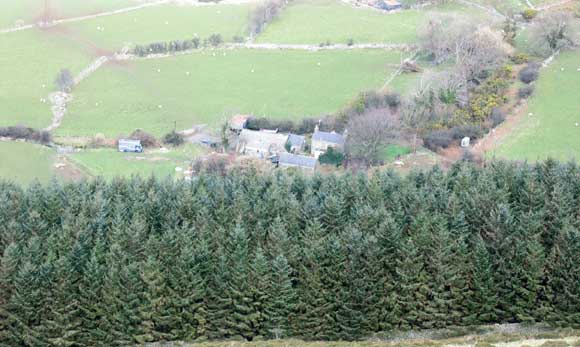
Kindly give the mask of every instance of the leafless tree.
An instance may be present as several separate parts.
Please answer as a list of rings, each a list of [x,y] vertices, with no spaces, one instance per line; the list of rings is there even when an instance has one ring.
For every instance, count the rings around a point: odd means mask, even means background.
[[[349,155],[354,158],[361,159],[369,164],[373,164],[378,161],[381,148],[389,142],[395,135],[396,131],[399,127],[400,123],[398,115],[392,112],[387,108],[381,108],[379,109],[371,109],[360,115],[355,116],[350,119],[347,126],[348,132],[347,143]]]
[[[62,69],[58,74],[55,80],[55,83],[59,91],[66,92],[70,92],[70,91],[74,85],[74,78],[70,70],[66,69]]]
[[[249,27],[249,32],[252,37],[262,32],[266,25],[278,16],[281,11],[287,4],[289,0],[268,0],[263,3],[255,7],[250,14]]]
[[[406,101],[404,107],[403,105],[402,119],[404,126],[413,133],[413,153],[416,153],[419,134],[423,131],[426,126],[435,113],[436,95],[433,87],[429,81],[422,79],[420,84],[415,91]]]
[[[531,47],[535,53],[546,57],[558,51],[575,45],[574,32],[571,27],[571,23],[573,19],[571,13],[561,12],[546,12],[537,17],[532,24],[530,31]]]
[[[513,48],[503,40],[503,36],[501,32],[493,29],[489,26],[477,22],[472,19],[453,15],[435,15],[429,19],[420,32],[421,43],[423,50],[431,54],[436,64],[442,63],[449,60],[453,60],[457,70],[461,75],[464,81],[469,81],[477,78],[483,71],[495,68],[512,52]]]

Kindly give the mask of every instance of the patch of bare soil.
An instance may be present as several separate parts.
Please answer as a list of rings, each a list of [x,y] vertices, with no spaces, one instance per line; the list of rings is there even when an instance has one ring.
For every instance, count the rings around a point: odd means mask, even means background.
[[[88,175],[86,174],[70,160],[67,156],[63,155],[59,155],[56,160],[54,166],[55,171],[58,176],[63,178],[65,181],[69,181],[76,182],[88,178]]]

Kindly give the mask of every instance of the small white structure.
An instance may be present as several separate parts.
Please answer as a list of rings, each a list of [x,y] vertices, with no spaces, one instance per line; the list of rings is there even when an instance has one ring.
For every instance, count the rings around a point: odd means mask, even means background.
[[[119,152],[128,152],[141,153],[143,152],[143,148],[140,141],[139,140],[121,139],[118,142],[118,148]]]
[[[461,141],[461,147],[466,148],[470,146],[470,138],[468,137],[464,137]]]

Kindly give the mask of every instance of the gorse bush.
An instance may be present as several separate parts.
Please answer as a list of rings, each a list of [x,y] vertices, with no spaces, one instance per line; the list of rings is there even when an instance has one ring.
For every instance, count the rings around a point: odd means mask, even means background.
[[[230,174],[226,176],[200,176],[191,182],[134,179],[31,186],[25,189],[9,183],[0,183],[0,346],[104,346],[135,345],[154,341],[291,337],[322,340],[355,340],[383,331],[439,328],[493,323],[544,321],[562,326],[580,324],[580,271],[580,168],[574,164],[563,165],[550,161],[534,166],[492,163],[482,170],[466,164],[453,167],[445,174],[440,169],[400,177],[391,172],[363,175],[325,176]]]

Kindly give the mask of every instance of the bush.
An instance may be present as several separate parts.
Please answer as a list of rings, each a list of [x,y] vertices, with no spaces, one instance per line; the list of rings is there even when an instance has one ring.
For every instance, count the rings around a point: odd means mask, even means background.
[[[220,45],[224,42],[222,37],[221,34],[213,34],[207,39],[207,43],[212,46],[215,47],[219,46]]]
[[[329,147],[326,152],[319,157],[319,161],[321,164],[332,165],[336,166],[337,167],[341,166],[344,161],[345,158],[343,153],[339,151],[334,149],[333,147]]]
[[[498,108],[494,108],[490,116],[491,126],[493,128],[497,127],[499,125],[504,122],[506,117],[505,116],[502,110]]]
[[[465,137],[469,137],[471,139],[475,139],[480,138],[483,134],[482,128],[478,125],[460,125],[450,129],[452,138],[455,140],[460,140]]]
[[[518,90],[518,97],[521,99],[526,99],[530,97],[534,92],[535,88],[533,85],[528,85],[523,87]]]
[[[350,38],[347,40],[347,46],[353,46],[355,42],[354,43],[354,39]]]
[[[519,79],[524,83],[528,84],[533,82],[536,81],[539,75],[539,68],[540,68],[539,64],[535,63],[530,63],[524,68],[519,72]]]
[[[539,11],[529,8],[527,9],[526,9],[521,12],[522,17],[527,21],[531,21],[532,20],[537,16],[538,12]]]
[[[184,140],[183,135],[180,134],[175,131],[172,131],[164,136],[163,141],[163,143],[174,146],[179,146],[183,144]]]
[[[0,137],[5,137],[13,139],[17,139],[35,142],[47,145],[52,142],[52,136],[49,131],[42,130],[38,130],[20,125],[16,126],[0,127]]]
[[[423,141],[425,147],[433,151],[437,151],[441,149],[449,147],[454,140],[452,132],[449,130],[436,130],[431,132],[424,136]]]
[[[159,144],[156,138],[152,135],[140,129],[136,129],[129,137],[131,139],[140,141],[142,146],[145,147],[157,147],[160,145]]]
[[[529,57],[527,54],[523,53],[518,53],[510,57],[511,60],[514,64],[518,65],[526,63],[529,61]]]
[[[238,43],[244,43],[245,40],[244,37],[237,35],[233,37],[233,42]]]

